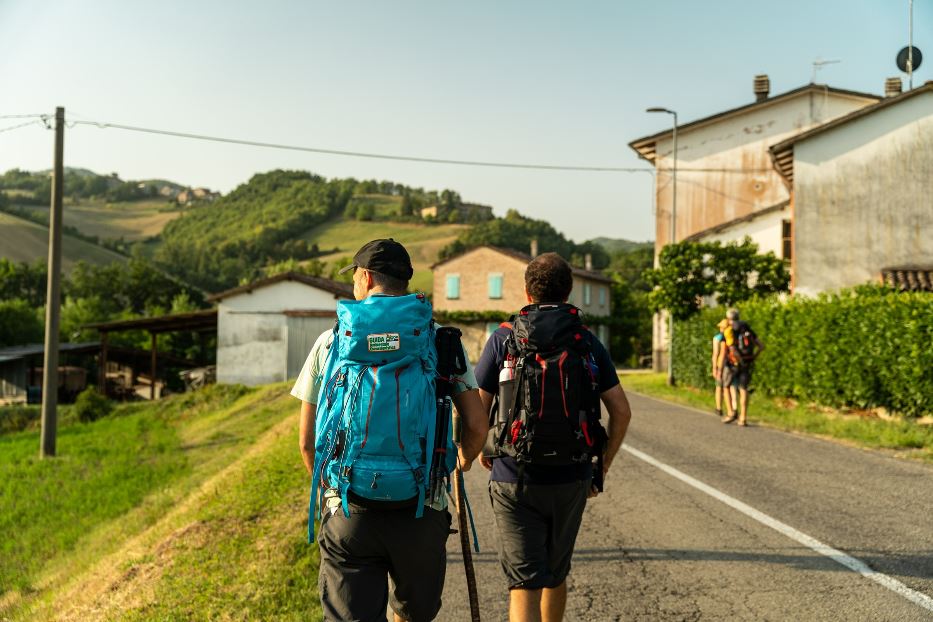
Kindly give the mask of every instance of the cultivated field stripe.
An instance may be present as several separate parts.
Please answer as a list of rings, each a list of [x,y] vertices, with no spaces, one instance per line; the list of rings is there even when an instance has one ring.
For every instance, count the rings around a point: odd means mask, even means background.
[[[851,570],[881,585],[929,611],[933,611],[933,598],[910,588],[894,578],[871,569],[866,563],[843,552],[833,548],[800,531],[674,468],[624,443],[622,448],[638,458],[693,487],[705,493],[759,522],[802,544],[810,549],[831,559]]]

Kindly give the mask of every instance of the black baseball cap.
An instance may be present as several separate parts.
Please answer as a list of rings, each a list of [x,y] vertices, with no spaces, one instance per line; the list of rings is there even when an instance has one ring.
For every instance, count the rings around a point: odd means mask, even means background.
[[[353,263],[341,269],[337,274],[342,274],[358,267],[366,269],[405,281],[409,281],[413,275],[413,270],[409,254],[403,245],[390,238],[373,240],[364,245],[354,256]]]

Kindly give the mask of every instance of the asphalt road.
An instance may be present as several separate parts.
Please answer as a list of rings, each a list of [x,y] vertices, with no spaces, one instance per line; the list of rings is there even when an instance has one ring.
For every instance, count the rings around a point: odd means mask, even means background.
[[[588,504],[576,549],[569,585],[567,620],[933,620],[933,612],[749,516],[624,450],[607,479],[606,492]],[[933,598],[933,467],[859,449],[754,426],[753,410],[750,428],[723,425],[712,415],[629,393],[634,416],[625,444],[861,562],[917,593]],[[474,556],[483,621],[507,620],[507,590],[495,553],[496,536],[486,488],[487,472],[478,465],[466,477],[482,550]],[[448,541],[448,570],[441,621],[470,620],[459,540],[455,534]]]

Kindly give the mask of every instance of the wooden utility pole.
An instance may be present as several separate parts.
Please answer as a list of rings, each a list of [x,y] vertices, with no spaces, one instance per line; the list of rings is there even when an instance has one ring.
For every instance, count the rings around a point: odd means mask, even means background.
[[[44,354],[41,426],[41,436],[40,457],[56,456],[59,342],[61,256],[62,232],[63,151],[65,116],[64,107],[57,107],[55,117],[55,136],[53,174],[51,193],[51,208],[49,222],[49,243]]]

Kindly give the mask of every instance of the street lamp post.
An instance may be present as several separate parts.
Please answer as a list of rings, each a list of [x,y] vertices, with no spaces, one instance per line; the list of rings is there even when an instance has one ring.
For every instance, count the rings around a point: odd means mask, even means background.
[[[649,113],[665,113],[673,116],[672,149],[672,202],[670,228],[670,244],[676,243],[676,235],[675,231],[676,221],[677,197],[677,160],[678,150],[677,139],[678,119],[676,111],[661,107],[652,107],[645,110]],[[668,309],[668,334],[669,340],[668,367],[668,385],[674,385],[674,379],[672,363],[673,355],[673,313]]]

